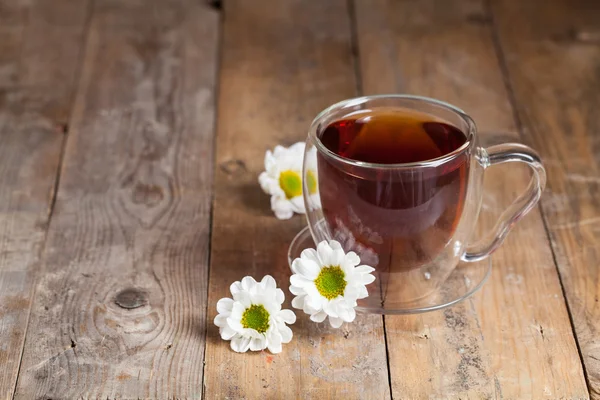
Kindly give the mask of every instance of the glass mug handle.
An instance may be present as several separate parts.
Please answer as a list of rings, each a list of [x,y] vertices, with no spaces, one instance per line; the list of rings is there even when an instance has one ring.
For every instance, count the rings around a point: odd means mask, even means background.
[[[493,229],[481,239],[474,244],[468,246],[467,250],[461,257],[463,261],[472,262],[484,259],[496,250],[503,242],[515,223],[528,213],[536,204],[539,200],[546,183],[546,174],[539,155],[532,149],[525,145],[514,143],[507,143],[493,146],[486,149],[479,148],[476,158],[484,170],[491,166],[508,162],[519,162],[524,163],[532,169],[533,174],[528,186],[524,192],[502,213]]]

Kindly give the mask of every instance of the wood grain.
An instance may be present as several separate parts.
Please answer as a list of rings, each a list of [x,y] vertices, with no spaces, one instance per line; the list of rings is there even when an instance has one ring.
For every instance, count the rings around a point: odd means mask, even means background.
[[[297,0],[247,2],[241,0],[225,2],[219,103],[214,210],[209,288],[209,330],[206,349],[205,392],[208,399],[265,399],[320,398],[377,399],[389,398],[389,392],[382,318],[378,316],[362,316],[354,323],[337,330],[310,322],[307,316],[298,314],[292,342],[284,346],[282,354],[272,355],[267,352],[248,354],[235,354],[212,325],[217,300],[230,295],[229,284],[248,275],[259,279],[268,274],[272,274],[286,293],[286,306],[290,309],[289,279],[290,273],[286,257],[288,246],[296,233],[306,224],[304,215],[285,221],[277,220],[270,209],[269,197],[261,192],[257,179],[262,170],[265,151],[279,144],[288,145],[305,139],[311,120],[320,110],[337,101],[356,95],[348,14],[345,1],[308,2]]]
[[[548,190],[541,201],[554,252],[568,301],[585,367],[591,396],[600,399],[600,276],[598,269],[600,262],[600,116],[597,111],[600,100],[600,9],[596,1],[579,1],[571,2],[559,0],[550,3],[533,1],[520,4],[508,1],[494,1],[492,6],[503,55],[525,139],[539,150],[544,158],[548,174]]]
[[[584,398],[588,395],[560,284],[539,210],[537,208],[519,224],[502,247],[493,257],[493,274],[481,292],[465,302],[447,310],[409,317],[386,317],[386,331],[389,351],[393,398]],[[358,1],[356,5],[360,65],[365,93],[408,92],[437,98],[455,104],[468,112],[479,124],[483,145],[518,140],[517,130],[494,45],[489,14],[482,1],[460,0],[443,2],[433,1]],[[486,171],[484,211],[481,217],[481,229],[489,229],[502,209],[512,201],[528,181],[528,174],[522,169],[503,166]],[[515,21],[507,17],[505,22],[514,28]],[[526,25],[528,19],[522,18],[519,24]]]
[[[44,242],[66,129],[65,123],[70,111],[79,68],[88,12],[88,1],[59,0],[49,7],[43,1],[0,1],[0,261],[0,398],[11,398],[16,383],[36,277],[40,266],[40,255]]]
[[[45,257],[45,272],[38,284],[15,398],[200,398],[202,383],[210,207],[212,176],[212,156],[218,13],[198,1],[128,1],[108,0],[95,3],[81,79],[71,122],[53,218],[49,228]]]

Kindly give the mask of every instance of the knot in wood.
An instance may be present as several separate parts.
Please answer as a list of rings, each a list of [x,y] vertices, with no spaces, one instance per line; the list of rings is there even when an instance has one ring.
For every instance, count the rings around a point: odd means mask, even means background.
[[[232,159],[234,160],[229,160],[221,163],[220,166],[221,170],[227,174],[227,175],[234,176],[240,175],[246,172],[247,170],[246,164],[242,160],[236,159]]]
[[[137,183],[133,190],[132,201],[136,204],[143,204],[149,207],[153,207],[159,204],[163,200],[164,196],[162,188],[158,185]]]
[[[144,306],[148,304],[148,298],[147,293],[141,290],[133,288],[127,288],[118,293],[114,301],[119,307],[126,309],[133,309],[138,308]]]

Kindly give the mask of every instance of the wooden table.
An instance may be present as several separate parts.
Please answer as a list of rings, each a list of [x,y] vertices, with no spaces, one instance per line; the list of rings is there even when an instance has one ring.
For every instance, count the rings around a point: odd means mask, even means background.
[[[200,0],[0,0],[0,399],[144,398],[267,399],[416,399],[421,398],[600,399],[600,4],[592,0],[389,0],[233,0],[208,2]],[[415,93],[455,103],[473,116],[481,129],[484,145],[514,140],[528,144],[543,154],[549,182],[541,204],[522,221],[493,258],[493,274],[483,290],[465,302],[442,311],[410,316],[363,315],[337,331],[299,316],[292,341],[281,354],[234,354],[213,325],[216,300],[227,295],[229,284],[245,276],[272,274],[287,291],[286,246],[305,223],[301,215],[287,221],[277,221],[257,183],[266,149],[303,140],[312,117],[329,104],[358,94]],[[517,167],[490,169],[479,229],[485,231],[526,183],[529,173]]]

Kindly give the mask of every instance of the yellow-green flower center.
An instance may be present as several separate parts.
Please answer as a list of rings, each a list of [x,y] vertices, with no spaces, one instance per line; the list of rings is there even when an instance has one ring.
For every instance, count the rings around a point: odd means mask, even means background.
[[[280,173],[279,180],[279,184],[288,199],[291,199],[298,196],[302,195],[302,182],[300,174],[297,171],[287,170]]]
[[[321,295],[330,300],[335,298],[339,295],[343,295],[347,284],[343,270],[338,266],[323,267],[318,276],[314,281],[317,289]]]
[[[253,304],[245,310],[242,316],[241,323],[244,328],[254,329],[260,333],[264,333],[268,330],[269,326],[269,314],[263,305]]]
[[[306,174],[306,182],[308,190],[311,195],[316,193],[317,191],[317,182],[316,177],[313,171],[309,170]]]

